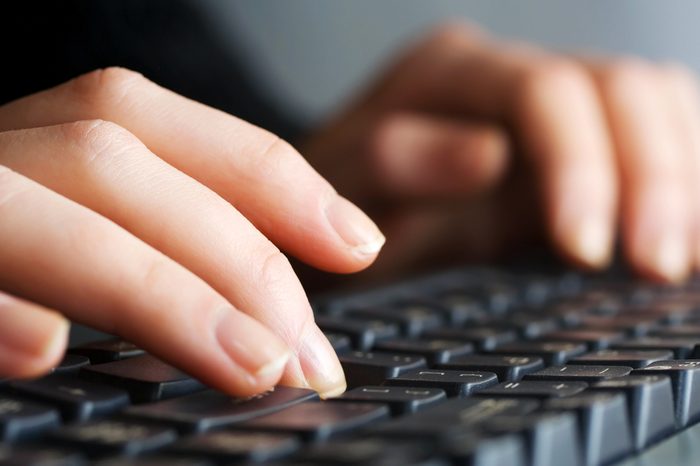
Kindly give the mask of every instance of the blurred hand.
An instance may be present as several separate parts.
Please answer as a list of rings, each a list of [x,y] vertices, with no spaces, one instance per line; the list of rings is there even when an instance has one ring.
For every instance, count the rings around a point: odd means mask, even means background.
[[[463,25],[446,25],[410,49],[359,101],[308,140],[302,148],[312,163],[337,189],[376,215],[388,239],[387,247],[373,270],[379,274],[405,269],[420,262],[444,256],[486,259],[541,237],[549,237],[559,252],[578,265],[596,269],[608,264],[619,227],[625,256],[637,271],[650,279],[678,281],[700,264],[700,102],[694,76],[679,65],[653,65],[634,58],[617,59],[564,56],[527,45],[497,41]]]
[[[64,317],[41,306],[60,310],[65,316],[107,332],[119,334],[213,386],[233,394],[248,395],[265,390],[282,378],[284,385],[309,386],[328,396],[345,389],[344,375],[331,346],[315,324],[307,298],[280,247],[312,265],[335,272],[354,272],[371,264],[383,243],[383,236],[365,214],[334,191],[287,143],[260,128],[172,93],[125,69],[98,70],[62,85],[0,107],[0,289],[10,294],[0,294],[0,377],[34,377],[57,363],[65,346],[68,325]]]

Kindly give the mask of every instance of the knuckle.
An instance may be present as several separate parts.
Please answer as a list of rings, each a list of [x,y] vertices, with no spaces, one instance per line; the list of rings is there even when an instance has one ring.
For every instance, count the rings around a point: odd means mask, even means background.
[[[108,67],[110,68],[99,69],[80,76],[71,82],[71,90],[83,103],[100,114],[112,108],[119,107],[129,93],[136,87],[147,81],[143,75],[125,68],[117,67]]]
[[[263,259],[259,264],[257,275],[259,281],[265,289],[278,289],[283,287],[293,273],[291,265],[286,256],[276,247],[270,243],[266,243],[261,248],[260,255]]]
[[[538,105],[544,100],[565,99],[586,89],[591,85],[591,80],[586,70],[578,64],[566,59],[557,58],[538,62],[523,69],[520,78],[520,85],[517,90],[519,99],[527,106]]]
[[[629,89],[638,89],[642,87],[654,86],[654,82],[658,74],[654,68],[648,63],[638,58],[631,57],[618,60],[604,68],[601,75],[602,86],[608,93],[615,94],[625,93]]]
[[[77,150],[68,152],[75,154],[84,166],[88,166],[110,164],[120,156],[141,145],[140,141],[130,132],[117,124],[113,122],[97,119],[73,122],[64,124],[59,127],[64,136]]]

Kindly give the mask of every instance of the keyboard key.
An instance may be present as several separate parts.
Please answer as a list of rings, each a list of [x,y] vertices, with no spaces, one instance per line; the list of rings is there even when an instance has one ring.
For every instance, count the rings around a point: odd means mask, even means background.
[[[83,355],[89,358],[92,364],[98,364],[120,360],[144,354],[143,350],[137,347],[133,343],[117,338],[103,340],[87,343],[73,348],[69,348],[68,353]]]
[[[654,376],[631,375],[624,377],[602,381],[591,385],[589,390],[622,393],[626,395],[628,411],[633,429],[633,444],[636,450],[640,450],[672,433],[675,429],[674,403],[670,379],[664,375]]]
[[[553,331],[557,329],[559,325],[556,318],[539,314],[534,312],[518,312],[509,314],[500,319],[489,322],[489,325],[501,328],[514,330],[520,337],[527,339],[532,339]]]
[[[604,365],[611,366],[615,365],[636,368],[644,367],[654,362],[672,359],[674,354],[668,350],[622,350],[606,349],[585,354],[570,361],[570,364],[597,365]]]
[[[349,337],[345,335],[334,333],[325,333],[326,338],[328,339],[335,352],[338,354],[346,353],[352,350],[352,346],[351,341]]]
[[[363,403],[311,402],[296,405],[281,411],[254,419],[240,425],[241,429],[261,431],[297,434],[310,441],[320,441],[370,425],[389,416],[389,410],[387,406],[375,403]]]
[[[681,428],[700,420],[700,360],[675,360],[673,361],[661,361],[653,363],[642,369],[633,372],[637,375],[662,374],[670,377],[674,395],[675,410],[677,423],[677,427]]]
[[[50,433],[51,441],[67,449],[77,449],[89,456],[103,456],[117,454],[131,456],[155,450],[173,442],[177,438],[174,430],[159,426],[147,425],[125,421],[107,420],[101,420],[75,425],[64,426]]]
[[[274,390],[246,398],[233,398],[217,391],[207,390],[190,395],[150,404],[129,407],[126,411],[127,415],[173,426],[182,432],[201,432],[242,422],[267,414],[284,409],[297,403],[317,399],[318,395],[310,390],[297,388],[278,386]]]
[[[348,387],[352,388],[365,385],[379,385],[386,379],[398,376],[410,370],[422,368],[426,366],[426,362],[424,357],[399,354],[376,352],[356,352],[358,351],[338,356],[345,373]]]
[[[85,464],[82,455],[76,452],[69,452],[47,447],[43,448],[33,448],[28,446],[11,448],[7,445],[0,444],[0,466],[81,466]]]
[[[352,319],[356,318],[370,320],[379,320],[398,325],[402,334],[409,337],[417,337],[427,330],[439,327],[445,322],[441,315],[421,307],[409,307],[393,308],[388,307],[380,307],[361,309],[354,309],[343,312],[343,317]]]
[[[359,438],[355,439],[344,439],[334,440],[313,446],[299,455],[300,464],[324,466],[332,465],[353,466],[371,465],[384,466],[420,465],[431,457],[433,449],[421,444],[401,442],[395,442],[371,438]],[[443,463],[431,463],[438,466]]]
[[[470,322],[478,322],[490,314],[484,306],[472,297],[461,294],[448,294],[438,296],[431,300],[427,301],[426,305],[432,306],[436,309],[443,309],[446,320],[448,325],[463,326]],[[438,304],[434,306],[433,302]]]
[[[131,397],[132,401],[136,403],[154,401],[185,395],[203,389],[203,384],[170,365],[149,354],[145,354],[128,359],[84,367],[81,371],[81,376],[121,388],[128,391]]]
[[[422,369],[408,372],[393,378],[387,379],[383,385],[407,387],[439,388],[445,391],[448,397],[464,397],[469,395],[476,391],[492,386],[498,383],[497,377],[494,373],[473,371],[469,372],[454,370]]]
[[[612,378],[621,377],[631,373],[632,368],[623,366],[605,366],[583,365],[566,365],[562,366],[551,366],[536,372],[525,375],[523,379],[532,381],[537,380],[547,381],[574,382],[582,382],[591,383]]]
[[[497,416],[484,423],[483,429],[491,433],[500,435],[507,434],[517,434],[522,435],[526,442],[529,459],[528,464],[535,466],[580,466],[581,450],[576,416],[568,411],[558,413],[536,413],[525,416]]]
[[[355,401],[380,403],[388,405],[393,415],[401,415],[415,412],[435,405],[446,400],[446,395],[445,391],[439,388],[426,388],[383,386],[366,386],[357,388],[348,391],[331,401]]]
[[[197,435],[178,440],[168,451],[181,455],[190,455],[196,457],[204,457],[223,464],[230,464],[235,461],[248,461],[256,463],[277,459],[288,456],[298,450],[301,446],[299,441],[295,435],[264,433],[228,431],[217,431]]]
[[[28,381],[17,381],[10,384],[11,388],[20,394],[49,404],[58,408],[64,420],[69,421],[84,421],[104,416],[119,410],[128,404],[129,400],[128,393],[120,389],[82,379],[70,374],[58,374],[49,375],[39,379]]]
[[[399,336],[399,327],[396,325],[377,320],[353,320],[327,316],[316,316],[316,324],[326,333],[336,333],[348,336],[356,350],[367,351],[373,347],[375,343],[384,339],[395,338]]]
[[[527,341],[525,342],[517,342],[504,344],[490,351],[489,354],[498,354],[528,356],[537,357],[541,358],[546,366],[553,365],[562,365],[572,358],[584,354],[587,350],[586,344],[576,343],[546,342]]]
[[[204,459],[175,458],[165,455],[161,456],[151,454],[137,459],[120,456],[100,460],[90,464],[96,466],[212,466],[214,464]],[[71,466],[78,466],[72,463]]]
[[[583,439],[582,448],[585,460],[584,465],[591,466],[610,463],[622,458],[631,452],[633,448],[625,397],[621,394],[603,393],[588,393],[584,392],[570,397],[548,399],[543,406],[543,410],[564,411],[575,411],[577,415],[579,431]]]
[[[571,396],[581,392],[588,387],[588,383],[580,382],[540,381],[536,381],[505,382],[481,391],[476,395],[488,397],[500,396],[513,397],[544,398],[555,398]]]
[[[476,466],[526,466],[527,451],[522,436],[516,435],[480,436],[472,432],[447,439],[441,450],[446,455],[451,458],[454,464]]]
[[[537,357],[522,356],[490,355],[473,355],[456,358],[446,363],[437,365],[438,368],[442,369],[476,371],[482,371],[495,373],[501,382],[508,381],[516,381],[521,379],[525,374],[534,372],[544,367],[542,359]]]
[[[634,339],[617,342],[610,347],[613,349],[651,350],[667,350],[672,351],[675,359],[687,359],[693,351],[695,345],[698,341],[694,339],[661,337],[648,336]]]
[[[434,339],[452,340],[465,341],[473,344],[481,351],[488,351],[494,349],[499,345],[513,341],[516,337],[515,331],[494,327],[480,326],[469,328],[448,328],[436,329],[425,332],[423,338]]]
[[[589,350],[593,351],[607,348],[612,344],[622,340],[624,336],[622,332],[607,331],[601,330],[562,330],[551,332],[541,337],[540,340],[545,341],[553,341],[566,342],[583,343],[587,345]]]
[[[445,340],[435,339],[431,340],[419,339],[393,339],[379,342],[375,346],[375,350],[379,350],[384,352],[408,354],[423,356],[430,366],[441,363],[447,362],[453,358],[474,353],[474,347],[471,343],[452,340]]]
[[[684,338],[694,339],[700,343],[700,325],[682,325],[680,326],[676,326],[664,327],[657,330],[651,333],[652,336],[675,338],[679,337]]]
[[[8,442],[28,439],[36,437],[45,431],[59,425],[60,421],[60,416],[57,410],[49,406],[31,402],[8,396],[0,395],[0,442],[4,441]]]
[[[80,355],[74,354],[66,354],[59,365],[54,368],[52,372],[57,373],[65,373],[76,372],[82,367],[89,365],[90,361],[88,357]]]
[[[372,427],[367,433],[373,438],[386,437],[402,439],[411,438],[442,442],[448,438],[472,432],[488,420],[498,415],[528,416],[539,408],[540,404],[536,399],[492,398],[466,397],[468,398],[453,398],[430,409],[419,412],[411,416],[401,418]]]
[[[659,319],[656,319],[643,316],[628,315],[616,316],[609,316],[589,315],[582,318],[580,325],[588,329],[603,330],[610,330],[623,332],[627,335],[635,337],[645,336],[655,329],[659,327]]]

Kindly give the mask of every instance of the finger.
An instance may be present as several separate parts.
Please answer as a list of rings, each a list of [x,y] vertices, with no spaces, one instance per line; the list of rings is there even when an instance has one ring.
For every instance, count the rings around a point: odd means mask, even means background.
[[[617,202],[617,178],[611,140],[594,84],[585,69],[573,62],[549,56],[543,52],[526,47],[490,42],[451,26],[435,35],[394,69],[393,87],[387,90],[382,104],[389,107],[411,105],[426,111],[437,111],[450,114],[466,114],[476,118],[499,121],[513,127],[520,143],[534,166],[542,188],[548,226],[555,243],[566,256],[583,265],[599,267],[608,262],[611,252]],[[431,69],[430,79],[419,79],[416,69]]]
[[[668,87],[670,103],[672,107],[672,115],[675,119],[679,142],[683,144],[687,157],[688,175],[693,179],[688,183],[694,233],[691,242],[691,255],[693,259],[695,268],[700,270],[700,185],[698,181],[700,177],[700,95],[697,80],[694,74],[681,65],[675,64],[666,66],[664,70],[669,83]]]
[[[36,377],[46,372],[58,364],[66,347],[68,336],[69,322],[59,314],[31,303],[0,292],[0,377],[15,378],[27,378]]]
[[[208,186],[234,205],[278,246],[314,266],[336,272],[350,272],[362,269],[373,262],[385,239],[374,223],[356,207],[333,190],[290,145],[270,133],[232,116],[177,95],[128,70],[111,68],[93,72],[50,90],[10,103],[0,109],[0,129],[43,126],[80,120],[101,119],[112,121],[132,132],[154,152],[172,165]]]
[[[484,124],[477,124],[417,114],[395,113],[385,118],[376,131],[373,153],[378,172],[384,186],[390,193],[400,197],[439,198],[452,198],[456,196],[470,196],[494,186],[502,177],[506,170],[508,151],[508,141],[506,135],[497,127]]]
[[[615,139],[616,150],[622,177],[622,222],[625,251],[634,267],[650,277],[670,281],[680,280],[687,275],[690,265],[690,238],[692,225],[685,149],[679,140],[667,93],[667,84],[657,70],[641,62],[630,60],[607,66],[603,64],[594,67]]]
[[[286,258],[232,206],[210,190],[157,157],[130,133],[114,124],[102,121],[89,121],[43,128],[8,132],[0,137],[0,163],[109,218],[199,276],[237,307],[264,324],[282,339],[294,353],[285,382],[296,385],[309,385],[321,393],[336,392],[344,388],[343,373],[335,354],[313,321],[313,315],[303,289]]]
[[[2,167],[0,174],[0,260],[0,287],[14,294],[63,311],[67,317],[107,332],[119,334],[213,386],[234,394],[249,395],[269,388],[278,381],[290,351],[275,335],[254,319],[232,308],[230,304],[198,277],[106,219],[12,171]]]

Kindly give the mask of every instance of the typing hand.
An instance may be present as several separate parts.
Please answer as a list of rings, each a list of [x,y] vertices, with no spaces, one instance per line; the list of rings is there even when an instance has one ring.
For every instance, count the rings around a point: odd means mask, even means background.
[[[328,395],[345,389],[343,372],[326,338],[315,324],[306,295],[280,248],[319,268],[339,272],[358,271],[372,263],[385,240],[378,229],[357,207],[338,195],[290,145],[260,128],[172,93],[125,69],[97,70],[58,87],[0,106],[0,289],[10,294],[0,294],[0,376],[32,377],[56,364],[66,343],[67,320],[47,307],[58,310],[69,318],[121,336],[219,389],[241,395],[257,393],[280,381],[287,385],[308,386]]]
[[[524,44],[500,42],[468,27],[449,24],[408,50],[362,98],[308,140],[304,151],[323,175],[348,197],[380,215],[380,225],[390,241],[373,271],[403,270],[421,260],[462,255],[483,259],[548,236],[561,254],[578,265],[598,269],[609,262],[618,227],[625,256],[636,270],[650,279],[678,281],[700,264],[700,103],[694,75],[678,65],[655,65],[632,58],[617,59],[563,56]]]

